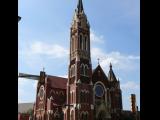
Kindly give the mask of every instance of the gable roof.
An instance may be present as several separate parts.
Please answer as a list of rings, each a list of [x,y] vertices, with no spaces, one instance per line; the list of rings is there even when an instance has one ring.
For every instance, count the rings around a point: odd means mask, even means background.
[[[108,80],[108,78],[99,64],[98,65],[94,70],[93,68],[92,75],[92,76],[96,74],[98,71],[99,69],[101,71],[103,76],[104,76],[104,78]]]
[[[49,83],[50,87],[55,88],[66,89],[67,82],[67,78],[66,78],[55,76],[48,75],[47,78],[47,82]]]

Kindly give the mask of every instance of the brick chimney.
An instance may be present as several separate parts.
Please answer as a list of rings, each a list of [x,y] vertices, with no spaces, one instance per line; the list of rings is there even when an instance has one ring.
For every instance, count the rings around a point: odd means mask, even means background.
[[[136,113],[137,109],[136,111],[137,108],[136,103],[136,95],[135,94],[131,94],[131,111],[132,113]]]

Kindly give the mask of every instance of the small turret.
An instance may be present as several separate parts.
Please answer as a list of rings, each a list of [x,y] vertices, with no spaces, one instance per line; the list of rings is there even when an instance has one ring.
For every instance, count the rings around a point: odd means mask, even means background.
[[[77,4],[78,13],[83,11],[83,5],[82,0],[78,0],[78,6]]]
[[[110,69],[108,75],[109,82],[110,81],[117,81],[116,77],[112,69],[112,64],[110,62],[110,67],[109,65]]]

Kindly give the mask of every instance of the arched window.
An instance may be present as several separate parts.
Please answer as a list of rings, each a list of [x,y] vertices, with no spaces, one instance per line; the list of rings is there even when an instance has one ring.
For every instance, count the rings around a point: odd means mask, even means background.
[[[80,120],[89,120],[88,112],[83,112],[85,111],[81,112],[80,116]]]
[[[87,91],[85,94],[85,101],[87,104],[89,100],[89,96],[88,98],[89,94]]]
[[[84,40],[84,50],[86,50],[86,52],[88,48],[87,37],[85,35]]]
[[[82,102],[85,103],[86,99],[85,101],[86,98],[85,91],[83,91],[82,96]]]
[[[80,102],[82,103],[86,103],[88,100],[87,101],[88,97],[86,92],[82,90],[80,93]]]
[[[84,118],[84,120],[88,120],[88,112],[86,112]]]
[[[84,50],[86,50],[86,35],[84,38]]]
[[[80,46],[80,48],[82,51],[83,47],[82,35],[80,35],[79,38],[80,44],[79,42]]]
[[[85,70],[84,68],[85,71],[84,73],[87,77],[88,75],[88,67],[89,66],[85,65]]]
[[[81,112],[81,116],[80,119],[83,120],[84,120],[84,116],[85,118],[84,113],[85,112]]]
[[[84,74],[85,70],[84,64],[81,64],[80,70],[80,74],[82,75],[86,74],[85,73]]]
[[[80,95],[80,102],[84,101],[83,100],[83,94],[81,90]]]

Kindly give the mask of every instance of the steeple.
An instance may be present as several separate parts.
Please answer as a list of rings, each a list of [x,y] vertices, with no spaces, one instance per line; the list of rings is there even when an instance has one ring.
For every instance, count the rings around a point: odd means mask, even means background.
[[[110,62],[110,69],[112,69],[112,64]]]
[[[112,64],[110,62],[110,67],[109,65],[110,69],[108,75],[108,79],[111,81],[117,81],[116,77],[112,69]]]
[[[82,0],[78,0],[77,7],[75,10],[75,11],[71,25],[72,25],[71,28],[77,28],[77,27],[89,30],[90,25],[89,24],[89,20],[88,22],[87,17],[84,11],[83,6]]]
[[[93,96],[92,91],[93,93],[92,78],[92,66],[91,62],[90,45],[90,26],[84,11],[83,6],[82,0],[78,0],[77,6],[75,11],[70,30],[70,62],[68,71],[67,96],[67,104],[69,105],[67,109],[67,119],[65,120],[69,120],[73,119],[76,120],[83,119],[82,115],[83,116],[85,115],[85,119],[88,120],[93,120],[93,100]],[[80,111],[84,111],[88,113],[87,114],[82,114],[84,113]],[[75,116],[80,115],[80,119],[79,117],[73,117]],[[84,94],[85,96],[85,100],[83,100]],[[78,98],[83,98],[81,99]],[[80,107],[77,106],[82,106]]]
[[[77,4],[78,13],[83,11],[83,5],[82,0],[78,0],[78,6]]]

